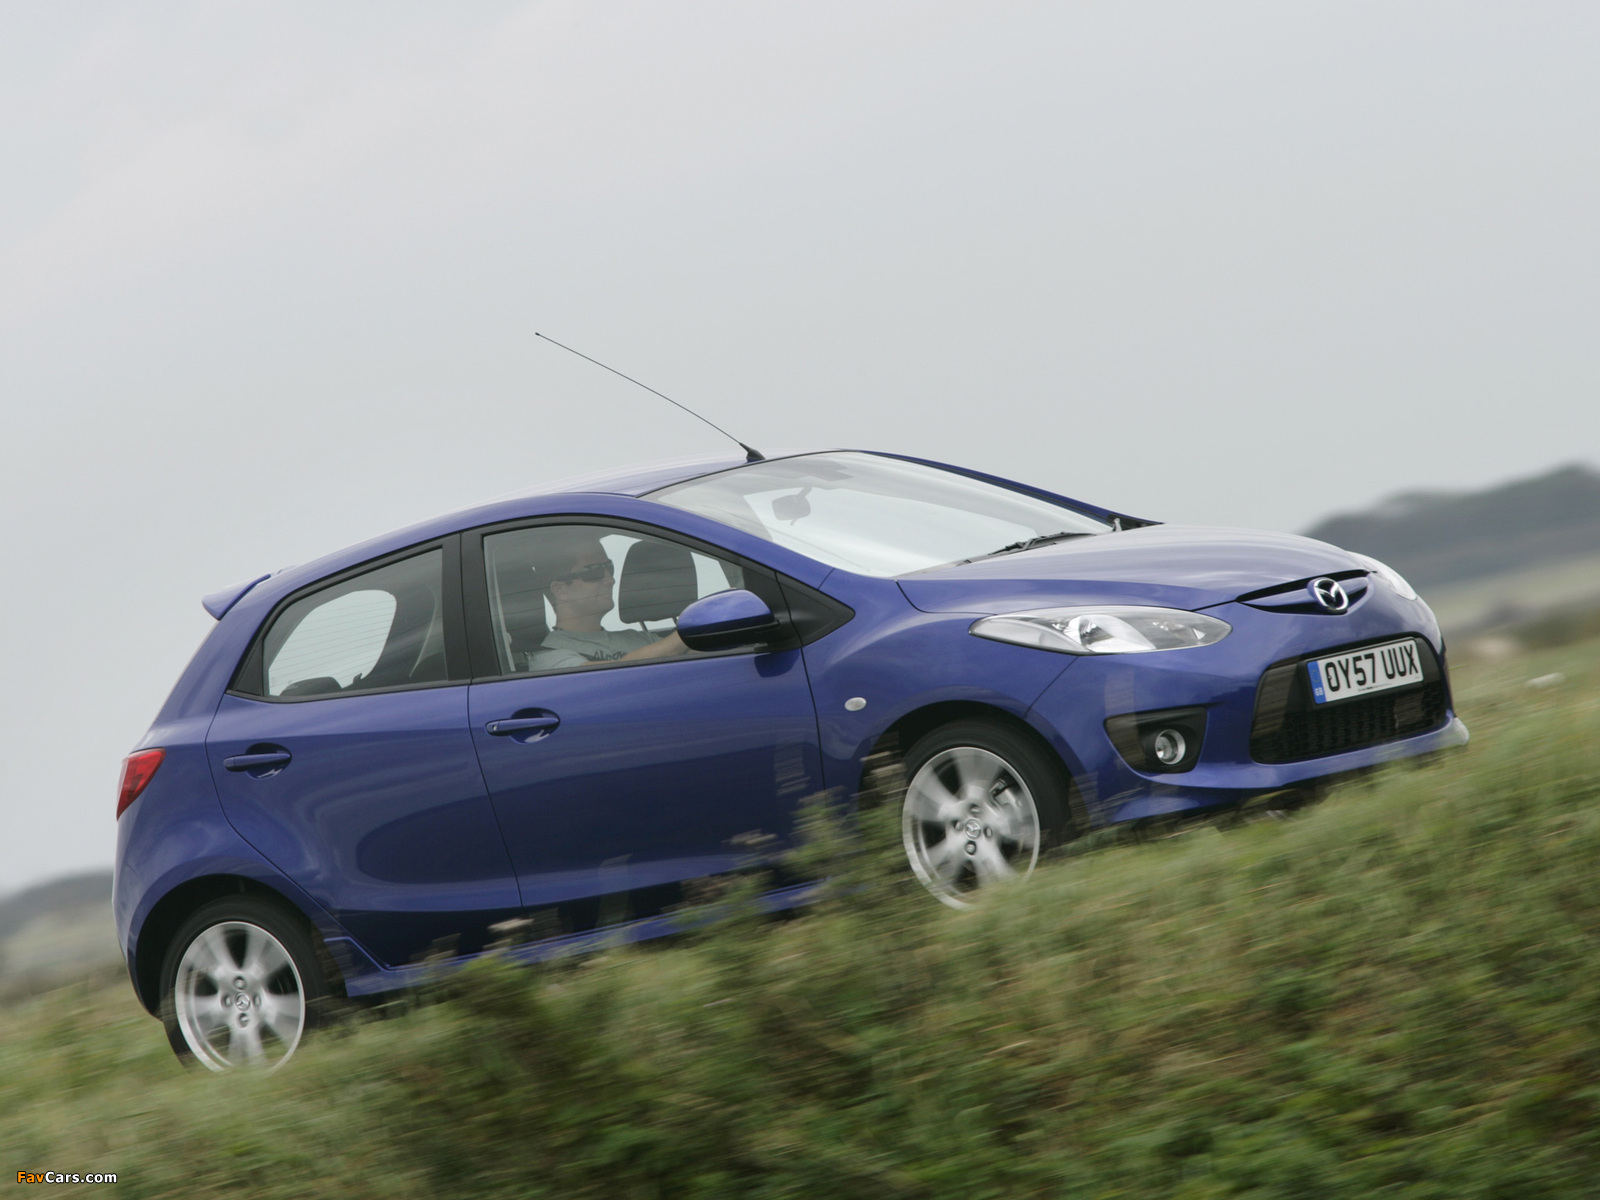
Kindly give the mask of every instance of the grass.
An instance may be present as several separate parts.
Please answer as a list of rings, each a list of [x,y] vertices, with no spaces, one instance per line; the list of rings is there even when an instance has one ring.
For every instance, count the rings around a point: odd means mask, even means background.
[[[325,1036],[278,1076],[229,1079],[182,1073],[125,986],[80,984],[0,1012],[0,1142],[18,1170],[116,1171],[120,1195],[767,1197],[1278,1197],[1523,1198],[1600,1192],[1600,643],[1592,642],[1458,672],[1458,704],[1475,735],[1467,750],[1347,786],[1298,818],[1109,847],[1051,863],[1030,883],[965,914],[931,904],[888,861],[817,821],[812,850],[842,881],[825,903],[792,921],[761,921],[735,902],[728,920],[666,948],[624,949],[532,970],[489,962]],[[1524,680],[1560,671],[1566,682],[1531,690]]]

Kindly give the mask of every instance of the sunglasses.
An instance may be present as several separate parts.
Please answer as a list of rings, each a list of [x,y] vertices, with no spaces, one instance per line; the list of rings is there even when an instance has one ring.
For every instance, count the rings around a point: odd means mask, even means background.
[[[612,575],[615,569],[613,561],[608,558],[589,564],[575,571],[555,578],[552,582],[568,582],[581,581],[589,583],[598,582]]]

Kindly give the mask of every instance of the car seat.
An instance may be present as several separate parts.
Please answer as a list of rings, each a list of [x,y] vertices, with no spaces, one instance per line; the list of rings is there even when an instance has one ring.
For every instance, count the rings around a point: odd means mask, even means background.
[[[544,590],[534,584],[533,572],[523,563],[510,567],[503,565],[497,571],[497,583],[506,649],[512,664],[520,664],[526,661],[526,656],[539,650],[549,632]]]
[[[676,619],[687,606],[700,597],[697,576],[691,551],[685,546],[645,538],[631,546],[626,555],[619,583],[618,616],[624,624]]]
[[[377,660],[365,675],[353,680],[349,687],[367,689],[445,680],[446,674],[441,641],[438,652],[424,656],[423,652],[439,614],[440,600],[432,587],[424,584],[389,589],[395,600],[395,610],[385,644]]]

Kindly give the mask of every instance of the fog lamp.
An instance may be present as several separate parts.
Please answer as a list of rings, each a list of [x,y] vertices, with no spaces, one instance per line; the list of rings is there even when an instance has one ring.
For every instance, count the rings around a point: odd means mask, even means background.
[[[1104,725],[1111,742],[1127,763],[1137,770],[1157,774],[1180,773],[1192,770],[1197,764],[1206,733],[1207,710],[1203,705],[1123,714],[1107,718]]]
[[[1168,728],[1158,732],[1153,739],[1153,752],[1160,763],[1167,766],[1175,765],[1184,758],[1187,748],[1187,743],[1182,733],[1176,729]]]

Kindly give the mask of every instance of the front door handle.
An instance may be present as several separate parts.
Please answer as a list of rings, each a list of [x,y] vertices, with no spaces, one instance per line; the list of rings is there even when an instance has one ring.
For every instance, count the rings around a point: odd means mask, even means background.
[[[223,758],[223,766],[228,770],[234,772],[246,771],[264,774],[288,765],[291,760],[291,755],[286,749],[266,752],[250,753]]]
[[[560,718],[551,712],[537,715],[519,716],[491,721],[486,726],[486,731],[493,736],[504,736],[520,734],[546,735],[560,725]],[[518,740],[532,740],[527,737]]]

